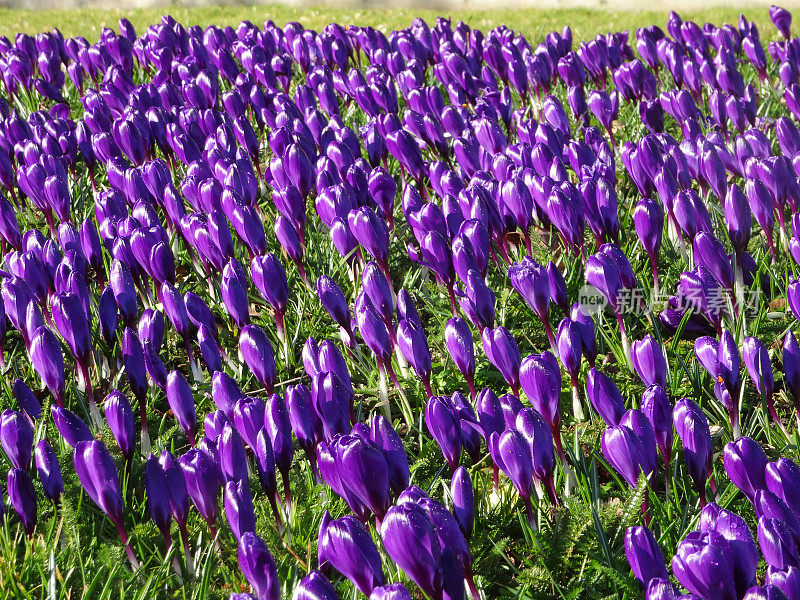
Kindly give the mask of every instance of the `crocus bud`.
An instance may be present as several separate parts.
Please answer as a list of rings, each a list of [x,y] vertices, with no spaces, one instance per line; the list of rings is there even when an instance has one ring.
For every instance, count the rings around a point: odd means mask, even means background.
[[[650,422],[653,428],[657,445],[668,471],[670,462],[673,436],[673,428],[672,409],[669,398],[662,388],[654,385],[647,388],[641,398],[640,409]]]
[[[370,425],[370,438],[382,453],[387,465],[390,489],[398,496],[408,485],[410,475],[406,452],[401,439],[389,422],[383,415],[375,415],[372,419]]]
[[[19,517],[27,534],[32,535],[36,524],[37,516],[37,500],[35,488],[28,472],[22,469],[17,468],[13,468],[8,472],[7,483],[7,490],[10,503]]]
[[[61,435],[67,443],[75,448],[80,441],[89,441],[94,439],[92,434],[87,425],[76,415],[67,409],[51,406],[51,411],[56,427]]]
[[[273,351],[270,341],[262,329],[254,325],[246,325],[241,330],[239,337],[239,348],[245,362],[256,378],[266,390],[266,394],[271,394],[276,380],[276,370]]]
[[[197,508],[202,518],[206,521],[214,531],[218,514],[217,495],[220,483],[218,469],[207,453],[196,448],[192,448],[180,457],[178,461],[183,472],[187,494]]]
[[[248,482],[245,479],[237,481],[230,481],[225,485],[224,492],[224,506],[227,519],[235,538],[240,540],[244,533],[249,532],[255,532],[256,520],[251,492]]]
[[[441,597],[441,581],[439,577],[439,563],[441,550],[433,523],[424,509],[416,504],[404,503],[391,508],[381,526],[381,536],[388,554],[399,567],[430,597]]]
[[[420,325],[413,321],[404,319],[400,321],[398,328],[397,340],[398,346],[403,355],[423,382],[429,397],[433,395],[430,385],[431,365],[431,359],[426,336],[424,331]]]
[[[549,321],[550,310],[549,305],[551,299],[550,288],[550,279],[546,270],[529,257],[525,257],[521,262],[513,264],[509,269],[508,275],[513,287],[523,298],[529,307],[542,322],[545,328],[551,347],[555,347],[555,339],[552,332]]]
[[[690,532],[678,546],[672,562],[672,569],[678,582],[694,594],[702,598],[736,598],[735,583],[733,572],[732,554],[727,540],[720,534],[713,530],[704,533]]]
[[[533,468],[530,447],[521,433],[513,429],[508,429],[499,435],[493,433],[488,444],[492,460],[500,470],[507,475],[519,493],[528,513],[529,522],[534,523],[530,502],[533,480]]]
[[[646,590],[651,579],[658,578],[669,579],[663,555],[651,530],[642,526],[636,526],[626,529],[624,545],[625,553],[634,575]]]
[[[17,402],[20,409],[32,420],[37,420],[41,415],[42,409],[39,400],[26,383],[20,379],[16,379],[12,386],[12,392]]]
[[[50,501],[57,502],[60,496],[64,492],[64,487],[60,465],[55,452],[46,440],[40,440],[36,446],[34,454],[38,477],[43,487],[45,495]]]
[[[247,480],[247,459],[244,446],[241,438],[230,422],[228,422],[223,427],[217,441],[218,456],[219,460],[218,466],[224,482]]]
[[[29,350],[30,359],[35,369],[59,406],[63,406],[64,397],[65,377],[63,356],[59,342],[51,330],[43,325],[37,329],[32,337]]]
[[[263,540],[254,533],[250,531],[245,533],[239,538],[238,551],[238,561],[243,574],[252,587],[256,600],[280,600],[280,585],[274,560]]]
[[[7,409],[0,414],[0,444],[13,468],[27,471],[30,467],[33,444],[34,431],[28,419],[20,412]]]
[[[756,494],[760,490],[767,489],[765,472],[768,462],[763,450],[759,444],[750,437],[741,437],[736,440],[727,444],[724,449],[723,458],[725,469],[731,481],[754,503]]]
[[[775,410],[773,399],[774,379],[768,351],[762,342],[757,337],[748,337],[745,341],[742,348],[742,357],[751,380],[755,387],[757,392],[766,403],[770,414],[777,425],[783,426]]]
[[[317,294],[325,309],[334,321],[349,334],[351,334],[351,317],[350,308],[346,299],[342,291],[333,279],[325,275],[323,275],[318,278],[316,286]]]
[[[367,529],[354,517],[348,515],[334,521],[326,510],[322,519],[318,540],[318,554],[320,570],[328,573],[331,567],[335,569],[351,580],[362,593],[369,596],[376,587],[382,585],[385,580],[381,564],[381,556]]]
[[[402,583],[397,583],[395,584],[387,585],[374,588],[368,600],[411,600],[411,595],[407,588]]]
[[[112,433],[120,448],[124,457],[130,462],[133,454],[135,441],[135,425],[133,413],[129,402],[126,396],[114,388],[108,395],[104,401],[104,410],[106,418]]]
[[[773,5],[769,9],[769,15],[772,22],[784,38],[788,40],[791,36],[791,25],[792,17],[791,12],[781,7]]]
[[[667,366],[663,351],[656,340],[650,335],[647,336],[641,340],[634,341],[631,346],[631,361],[637,373],[646,386],[657,385],[663,388],[666,387],[667,371]]]
[[[195,404],[191,389],[185,377],[178,370],[172,370],[167,377],[166,394],[168,403],[179,425],[189,439],[191,444],[195,445],[196,421],[196,417]]]
[[[127,553],[130,562],[135,569],[138,564],[128,543],[127,536],[124,526],[124,508],[122,496],[120,490],[118,473],[114,462],[110,454],[102,442],[92,440],[79,442],[75,447],[73,458],[74,465],[79,479],[84,489],[90,497],[106,514],[116,527]]]
[[[778,588],[784,593],[787,599],[797,598],[800,593],[800,569],[790,566],[785,569],[779,570],[772,567],[768,567],[765,579],[765,583]]]
[[[520,374],[520,356],[516,341],[511,333],[505,328],[501,326],[494,329],[486,328],[482,335],[483,347],[488,359],[499,371],[516,396],[518,395]]]
[[[621,394],[615,383],[607,376],[596,368],[592,368],[588,373],[586,383],[587,395],[591,403],[604,421],[608,427],[617,426],[625,411],[624,402]]]
[[[145,473],[144,480],[150,514],[152,519],[161,533],[168,547],[171,546],[170,531],[171,517],[170,504],[170,491],[168,486],[165,472],[156,456],[151,455],[145,463]]]
[[[779,519],[762,516],[758,521],[758,538],[760,547],[766,563],[773,568],[781,570],[790,567],[798,568],[798,551],[795,539],[789,526]]]
[[[444,397],[433,397],[428,400],[425,411],[425,420],[427,428],[431,435],[437,442],[442,451],[449,466],[453,472],[457,468],[461,458],[462,444],[458,423],[458,419],[448,399]]]
[[[475,394],[474,381],[475,366],[474,343],[473,345],[472,333],[467,322],[457,316],[447,321],[444,335],[447,348],[456,366],[467,381],[472,398]]]
[[[335,589],[328,579],[318,571],[312,571],[305,577],[304,577],[296,587],[293,594],[292,600],[339,600],[338,596]]]
[[[768,463],[765,470],[765,477],[767,489],[785,502],[790,507],[792,507],[796,515],[800,514],[800,474],[800,469],[791,459],[781,458],[776,461]]]
[[[465,538],[469,539],[472,534],[474,523],[474,504],[473,487],[471,479],[467,470],[462,465],[455,470],[452,478],[450,491],[453,501],[453,514]]]
[[[685,398],[676,403],[673,413],[673,421],[677,434],[682,440],[686,465],[695,486],[695,491],[700,495],[701,504],[705,504],[705,488],[706,482],[711,473],[711,465],[713,454],[713,445],[706,417],[698,405],[689,399]]]
[[[735,583],[737,594],[741,594],[754,583],[758,558],[758,549],[747,524],[744,519],[733,513],[721,508],[712,502],[701,511],[698,529],[702,534],[711,529],[722,535],[728,542],[732,551]]]

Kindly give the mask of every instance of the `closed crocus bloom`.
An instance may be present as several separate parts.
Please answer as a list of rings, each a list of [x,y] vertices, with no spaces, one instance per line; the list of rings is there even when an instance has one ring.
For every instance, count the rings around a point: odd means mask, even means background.
[[[748,437],[741,437],[736,440],[727,444],[724,449],[723,458],[725,469],[731,481],[754,503],[757,491],[767,488],[765,472],[768,461],[761,446],[754,440]]]
[[[475,364],[474,345],[471,331],[466,321],[458,317],[453,317],[446,323],[444,336],[447,348],[449,353],[457,367],[467,381],[472,399],[475,397],[474,377],[475,369]]]
[[[559,504],[556,494],[553,476],[555,460],[552,434],[544,418],[533,408],[522,408],[518,413],[515,420],[515,426],[525,439],[530,449],[533,474],[537,488],[542,484],[551,502],[555,505]]]
[[[28,536],[32,535],[36,524],[37,516],[37,504],[36,491],[34,488],[33,483],[27,471],[17,468],[13,468],[8,472],[7,483],[7,491],[10,503],[19,517]]]
[[[203,519],[207,521],[212,531],[212,536],[216,531],[216,522],[218,514],[217,494],[220,487],[219,472],[211,457],[207,453],[196,448],[192,448],[178,459],[185,481],[186,491]]]
[[[342,486],[359,499],[361,503],[374,513],[379,521],[383,518],[391,503],[388,469],[383,453],[369,440],[365,440],[357,436],[343,436],[336,441],[336,466]]]
[[[280,600],[280,585],[274,560],[264,541],[253,532],[246,532],[239,538],[238,549],[238,561],[243,574],[252,587],[256,600]]]
[[[46,497],[53,502],[57,502],[64,490],[63,480],[60,465],[55,452],[46,440],[40,440],[37,444],[34,453],[35,463],[39,480],[42,484],[43,489]]]
[[[651,579],[647,587],[645,595],[646,600],[677,600],[679,598],[674,586],[669,579],[661,578],[656,577],[656,578]]]
[[[330,441],[337,433],[345,433],[349,430],[350,414],[350,403],[351,395],[337,375],[332,372],[324,372],[316,375],[312,380],[312,403],[322,423],[323,436],[326,441]]]
[[[81,301],[78,296],[72,293],[54,294],[51,300],[51,307],[53,320],[59,332],[81,366],[86,362],[90,347],[89,323]],[[88,365],[82,367],[82,372],[85,376],[89,372],[83,373],[88,369]]]
[[[246,285],[235,275],[235,269],[229,268],[231,264],[230,261],[223,271],[221,286],[221,294],[224,306],[236,326],[241,328],[248,324],[250,319]]]
[[[606,375],[596,368],[592,368],[588,373],[586,383],[587,395],[592,405],[609,428],[618,425],[620,420],[625,412],[624,402],[621,394],[615,383]]]
[[[67,409],[51,406],[51,411],[55,425],[61,435],[67,443],[74,447],[81,441],[85,441],[94,439],[89,427],[76,415]]]
[[[172,370],[167,377],[166,394],[168,403],[179,425],[189,439],[191,444],[195,445],[196,421],[196,417],[195,404],[191,389],[185,377],[178,370]]]
[[[520,369],[520,381],[524,392],[533,406],[544,418],[551,430],[560,459],[564,462],[564,454],[560,439],[561,419],[560,407],[561,373],[556,359],[551,352],[545,352],[539,355],[530,355],[522,361]]]
[[[355,210],[350,211],[348,218],[348,225],[353,236],[372,258],[376,260],[385,272],[388,268],[389,234],[386,222],[382,219],[370,208],[365,205]]]
[[[133,455],[135,440],[135,425],[133,412],[126,396],[114,388],[106,397],[103,404],[105,416],[113,435],[122,453],[126,460],[130,461]]]
[[[247,459],[243,442],[239,434],[234,428],[232,424],[229,422],[224,425],[220,434],[216,440],[218,453],[218,465],[220,473],[225,482],[247,480]]]
[[[791,395],[794,400],[796,408],[800,406],[800,344],[791,329],[787,333],[784,339],[782,354],[784,371],[785,383],[787,390]],[[800,412],[797,417],[800,418]]]
[[[533,483],[533,469],[531,452],[528,443],[520,432],[514,429],[507,429],[501,435],[493,434],[490,439],[488,444],[492,460],[498,467],[510,479],[517,490],[525,506],[531,526],[535,528],[535,519],[530,505]]]
[[[12,392],[14,397],[17,401],[19,408],[32,420],[37,420],[41,415],[42,409],[39,400],[26,383],[20,379],[16,379],[12,386]]]
[[[698,405],[689,399],[685,398],[676,403],[673,413],[673,422],[675,429],[683,444],[684,456],[689,473],[695,485],[695,489],[700,496],[701,504],[705,504],[705,489],[706,481],[711,473],[711,464],[713,452],[713,446],[706,417]]]
[[[236,540],[240,539],[244,533],[255,531],[256,521],[251,491],[248,483],[246,479],[237,481],[229,481],[224,488],[224,506],[227,520]]]
[[[648,465],[644,443],[634,431],[625,425],[606,428],[601,441],[602,453],[615,469],[632,488],[637,486],[640,473],[644,473],[649,476],[654,465]]]
[[[254,325],[246,325],[241,330],[239,337],[239,348],[245,362],[261,385],[265,388],[267,394],[271,394],[276,378],[276,370],[273,351],[270,341],[262,329]]]
[[[701,511],[698,530],[702,533],[713,529],[728,541],[731,550],[734,570],[735,585],[738,596],[746,590],[754,583],[759,556],[758,548],[747,524],[740,516],[721,508],[712,502]]]
[[[291,465],[293,454],[292,440],[291,436],[292,432],[288,411],[283,397],[277,394],[272,394],[267,401],[265,413],[265,426],[271,440],[276,465],[283,477],[287,503],[290,500],[288,474]]]
[[[777,586],[768,584],[763,586],[754,586],[747,590],[742,600],[788,600],[783,590]]]
[[[296,386],[289,386],[286,393],[286,404],[292,429],[301,447],[306,453],[309,459],[313,459],[315,446],[322,438],[322,422],[313,407],[311,391],[301,384]]]
[[[636,205],[633,216],[636,233],[646,252],[651,262],[655,286],[658,282],[658,271],[657,262],[662,240],[664,220],[664,211],[660,204],[650,199],[643,199]]]
[[[411,600],[411,595],[407,588],[402,583],[396,583],[390,585],[382,586],[374,588],[368,600]]]
[[[316,285],[317,294],[324,307],[333,320],[351,336],[352,332],[350,323],[351,319],[350,307],[341,289],[332,278],[322,274],[318,279]]]
[[[433,395],[430,385],[431,365],[431,358],[425,333],[421,326],[413,321],[404,319],[399,322],[397,340],[399,349],[417,374],[422,380],[429,398]]]
[[[106,287],[101,294],[98,300],[97,307],[97,319],[101,335],[107,344],[111,344],[116,332],[118,321],[117,306],[110,288]]]
[[[383,455],[387,465],[390,489],[398,496],[408,485],[410,475],[406,452],[401,439],[389,422],[383,415],[375,415],[372,419],[370,425],[370,438]]]
[[[52,331],[45,326],[41,326],[35,332],[31,339],[29,354],[32,364],[58,405],[63,407],[65,382],[64,364],[62,351],[59,343]]]
[[[656,442],[668,472],[670,462],[673,434],[672,406],[665,391],[658,386],[653,385],[647,388],[641,397],[640,409],[650,422],[655,434]]]
[[[800,516],[800,469],[792,460],[785,458],[781,458],[776,461],[768,463],[765,470],[765,477],[767,489],[787,504],[794,512],[796,516]]]
[[[726,251],[720,242],[710,233],[703,231],[699,231],[695,236],[693,242],[693,249],[695,260],[707,268],[711,273],[722,288],[729,290],[733,290],[734,280],[734,274],[730,259]]]
[[[772,235],[774,224],[774,211],[773,202],[768,189],[759,179],[748,179],[745,188],[745,193],[753,216],[767,236],[767,242],[771,255],[774,256],[774,246]]]
[[[474,497],[472,481],[465,467],[461,466],[455,470],[452,478],[450,490],[453,503],[453,514],[465,538],[469,539],[472,534],[474,523]]]
[[[626,529],[624,544],[626,557],[635,577],[636,577],[646,590],[651,579],[656,578],[668,579],[669,577],[663,555],[654,535],[649,528],[642,526],[634,526]]]
[[[676,554],[672,561],[673,573],[680,584],[699,597],[710,600],[735,600],[736,596],[732,559],[729,544],[723,536],[712,530],[705,533],[690,532],[677,548]]]
[[[294,590],[292,600],[339,600],[335,589],[328,579],[318,571],[311,571],[307,576],[303,578]]]
[[[5,410],[0,416],[0,445],[13,467],[17,469],[29,470],[33,448],[33,442],[34,432],[29,420],[19,412],[11,410]]]
[[[455,471],[460,461],[462,448],[462,442],[457,417],[450,403],[446,397],[433,397],[428,400],[425,410],[425,420],[429,433],[437,442],[451,470]]]
[[[737,257],[740,257],[742,252],[746,250],[748,244],[751,236],[751,214],[747,199],[739,186],[733,183],[728,189],[723,205],[726,228],[730,242],[733,247]],[[740,267],[740,258],[736,265]]]
[[[482,335],[483,347],[488,359],[499,371],[512,390],[514,394],[518,395],[519,386],[520,358],[518,347],[513,335],[505,328],[501,326],[494,329],[486,328]]]
[[[392,559],[430,598],[441,597],[441,581],[438,568],[441,550],[434,525],[425,510],[417,504],[404,503],[391,507],[381,525],[381,535],[387,552]]]
[[[769,9],[769,15],[772,22],[784,38],[788,40],[791,36],[791,26],[792,16],[790,11],[778,6],[772,5]]]
[[[551,347],[555,349],[555,339],[549,321],[551,296],[550,291],[550,280],[546,270],[530,257],[525,257],[521,262],[510,265],[508,273],[509,279],[513,287],[523,298],[529,307],[542,322],[545,328]]]
[[[776,569],[784,569],[790,567],[798,568],[798,550],[793,533],[789,527],[779,519],[762,516],[758,521],[758,539],[761,550],[767,564]]]
[[[776,569],[768,566],[765,579],[766,584],[779,588],[785,595],[788,600],[793,600],[800,597],[800,569],[790,566],[784,569]]]
[[[75,469],[83,488],[90,497],[106,514],[116,527],[126,551],[127,556],[134,569],[138,568],[138,563],[128,543],[127,535],[124,525],[124,506],[120,490],[118,473],[114,462],[103,442],[92,440],[79,442],[75,447],[73,458]]]
[[[631,361],[637,373],[646,386],[657,385],[663,388],[666,387],[667,371],[667,365],[663,350],[652,335],[648,335],[641,340],[634,341],[631,346]]]
[[[385,580],[381,564],[381,556],[367,529],[356,518],[348,515],[335,521],[326,510],[322,519],[318,539],[318,554],[320,570],[328,574],[331,567],[343,574],[364,594],[369,596],[374,588],[383,584]]]
[[[756,390],[766,404],[772,418],[779,427],[784,428],[775,409],[773,398],[774,380],[772,368],[768,351],[762,342],[756,337],[748,337],[744,342],[742,349],[742,358]]]
[[[164,470],[156,456],[150,455],[145,464],[145,470],[144,479],[150,515],[163,537],[167,548],[171,547],[170,528],[171,521],[170,496],[170,491]]]

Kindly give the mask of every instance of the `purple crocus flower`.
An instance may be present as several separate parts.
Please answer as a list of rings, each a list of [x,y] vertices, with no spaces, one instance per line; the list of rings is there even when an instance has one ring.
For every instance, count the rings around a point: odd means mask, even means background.
[[[326,510],[322,518],[318,540],[318,555],[320,571],[330,574],[332,567],[351,580],[362,593],[369,596],[373,589],[384,584],[385,578],[382,570],[380,554],[368,531],[355,517],[346,516],[334,521]],[[388,520],[388,514],[383,523],[384,528]]]
[[[132,567],[138,570],[138,562],[128,542],[128,538],[124,523],[124,506],[120,490],[118,473],[112,457],[102,442],[92,440],[78,442],[75,448],[73,460],[78,477],[84,489],[89,496],[106,514],[116,527]]]

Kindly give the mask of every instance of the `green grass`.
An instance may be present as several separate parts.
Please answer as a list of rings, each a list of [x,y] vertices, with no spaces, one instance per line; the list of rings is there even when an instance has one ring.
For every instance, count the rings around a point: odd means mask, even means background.
[[[188,8],[183,6],[129,10],[53,10],[39,11],[0,9],[0,34],[12,37],[19,32],[34,34],[57,26],[67,36],[82,35],[91,41],[97,38],[103,27],[115,27],[122,16],[129,18],[139,33],[147,26],[158,21],[163,14],[170,14],[185,25],[235,25],[246,19],[258,25],[270,18],[280,26],[289,21],[299,21],[306,27],[319,30],[330,22],[373,26],[385,32],[408,27],[414,18],[420,17],[431,23],[439,16],[451,16],[454,21],[463,20],[472,27],[486,31],[504,25],[537,41],[552,30],[559,31],[569,23],[577,40],[603,33],[627,30],[634,32],[637,28],[653,24],[665,26],[667,11],[621,11],[590,9],[542,9],[458,10],[448,11],[426,10],[391,10],[311,8],[298,9],[281,5],[262,5],[249,7],[233,6]],[[681,17],[701,23],[710,22],[719,25],[726,23],[736,24],[740,13],[744,12],[765,34],[769,22],[766,6],[752,7],[745,3],[738,6],[717,7],[701,10],[681,11]]]

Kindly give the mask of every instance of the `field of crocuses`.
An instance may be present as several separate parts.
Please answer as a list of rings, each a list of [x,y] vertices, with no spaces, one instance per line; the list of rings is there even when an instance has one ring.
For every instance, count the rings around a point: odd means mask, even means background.
[[[535,41],[504,27],[484,32],[444,18],[392,32],[334,22],[315,32],[298,23],[188,28],[168,17],[140,32],[125,18],[94,41],[51,33],[0,38],[0,372],[0,447],[2,451],[0,589],[4,598],[149,598],[257,600],[488,600],[496,598],[699,600],[800,600],[800,278],[800,38],[793,38],[789,11],[772,6],[770,31],[761,31],[743,15],[736,25],[691,22],[672,12],[663,24],[576,41],[569,27]]]

